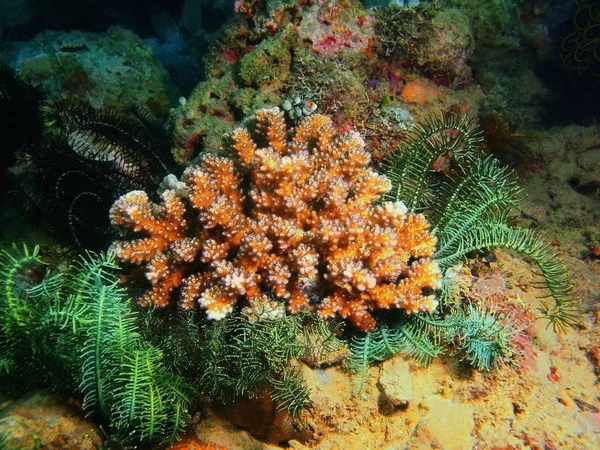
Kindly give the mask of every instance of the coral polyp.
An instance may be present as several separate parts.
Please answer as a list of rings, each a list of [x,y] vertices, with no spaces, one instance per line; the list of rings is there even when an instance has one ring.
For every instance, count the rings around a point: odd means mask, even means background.
[[[377,310],[397,308],[408,312],[433,311],[437,304],[432,293],[439,281],[439,270],[432,258],[436,242],[423,215],[408,213],[402,202],[377,202],[391,187],[390,181],[369,167],[370,157],[359,134],[353,132],[337,134],[328,117],[321,115],[307,117],[288,135],[283,113],[276,108],[257,111],[253,131],[239,127],[232,135],[231,157],[205,156],[199,165],[185,169],[183,181],[190,191],[181,195],[169,189],[162,194],[162,204],[153,204],[144,191],[133,191],[121,197],[111,208],[111,221],[122,229],[141,233],[144,238],[116,241],[111,248],[121,261],[142,265],[152,287],[140,300],[143,305],[167,306],[179,291],[179,306],[190,310],[197,302],[212,320],[228,316],[238,305],[255,306],[275,297],[285,301],[290,313],[313,308],[323,318],[342,317],[361,330],[372,330],[377,323],[372,313]]]

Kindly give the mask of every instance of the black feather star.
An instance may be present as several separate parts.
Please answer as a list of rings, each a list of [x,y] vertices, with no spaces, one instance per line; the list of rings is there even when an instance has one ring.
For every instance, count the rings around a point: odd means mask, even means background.
[[[29,197],[42,211],[51,229],[83,248],[101,249],[112,239],[108,210],[116,198],[126,192],[139,189],[151,192],[155,191],[164,177],[174,169],[170,151],[170,141],[162,126],[135,106],[128,107],[122,111],[97,110],[84,103],[71,101],[54,101],[42,106],[42,116],[47,129],[43,139],[27,149],[29,164],[26,187]]]
[[[126,190],[155,188],[173,166],[165,163],[169,158],[169,138],[160,125],[138,108],[130,105],[122,111],[104,110],[97,110],[86,104],[74,101],[55,101],[43,107],[43,115],[46,125],[63,136],[73,152],[91,162],[91,164],[102,165],[107,168],[107,176]]]

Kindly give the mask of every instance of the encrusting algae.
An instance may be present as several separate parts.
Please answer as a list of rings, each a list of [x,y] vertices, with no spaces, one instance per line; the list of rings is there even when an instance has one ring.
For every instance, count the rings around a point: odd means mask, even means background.
[[[168,189],[162,195],[162,204],[153,204],[144,191],[132,191],[115,201],[110,213],[112,223],[123,229],[142,233],[143,238],[113,242],[112,249],[121,261],[145,266],[145,274],[153,287],[140,298],[140,304],[163,307],[171,303],[174,292],[180,287],[179,305],[189,310],[197,302],[205,309],[208,317],[217,321],[232,312],[239,300],[251,307],[271,301],[271,296],[286,302],[289,313],[315,308],[322,318],[346,318],[359,329],[372,330],[377,323],[371,313],[379,309],[401,308],[407,312],[432,311],[437,306],[433,293],[440,279],[438,267],[432,258],[437,240],[428,231],[429,225],[422,214],[409,214],[402,202],[377,202],[391,187],[390,181],[369,167],[370,157],[359,134],[354,132],[337,134],[328,116],[314,115],[303,119],[289,137],[282,112],[275,108],[256,112],[254,133],[240,127],[233,132],[231,150],[234,157],[228,158],[207,154],[199,165],[186,169],[182,180],[190,191],[184,194]]]

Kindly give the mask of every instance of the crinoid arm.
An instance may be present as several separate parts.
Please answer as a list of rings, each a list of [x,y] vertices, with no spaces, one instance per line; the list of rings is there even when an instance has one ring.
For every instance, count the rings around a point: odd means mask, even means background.
[[[387,195],[390,200],[402,200],[411,212],[428,206],[435,198],[434,193],[431,188],[435,185],[431,167],[438,158],[447,157],[466,164],[481,151],[483,136],[472,119],[467,116],[461,116],[453,114],[442,114],[432,116],[417,124],[407,132],[406,140],[398,150],[383,162],[384,172],[392,183],[392,188]]]
[[[426,366],[444,351],[439,339],[439,336],[426,321],[420,320],[421,316],[427,316],[426,312],[410,316],[406,316],[389,324],[379,323],[375,330],[354,336],[350,343],[350,354],[348,358],[348,368],[355,376],[355,385],[354,392],[358,395],[362,394],[366,388],[368,368],[373,364],[387,360],[397,354],[402,353],[413,358],[422,365]]]
[[[498,160],[483,153],[481,133],[472,121],[463,116],[446,114],[428,119],[416,127],[407,140],[387,161],[384,168],[393,185],[391,193],[393,200],[402,201],[412,210],[427,209],[426,215],[433,228],[433,234],[438,238],[434,259],[444,272],[474,250],[497,248],[509,248],[525,254],[533,259],[539,266],[545,281],[543,285],[554,299],[554,304],[542,303],[541,311],[557,332],[577,324],[577,310],[579,299],[574,295],[567,265],[560,258],[558,252],[533,231],[510,227],[508,223],[511,212],[517,210],[522,193],[509,169],[501,166]],[[450,175],[433,171],[431,164],[440,154],[452,159]]]
[[[139,333],[138,319],[123,288],[119,288],[115,272],[118,268],[112,255],[87,253],[63,273],[47,273],[42,281],[29,287],[31,279],[23,276],[24,272],[43,264],[38,246],[32,250],[26,247],[3,253],[0,262],[0,366],[8,376],[2,382],[18,379],[18,384],[39,387],[51,387],[83,398],[83,408],[90,413],[98,413],[106,418],[110,425],[110,431],[127,443],[163,443],[172,441],[183,429],[189,416],[187,410],[194,391],[186,381],[164,364],[164,352],[151,344]]]
[[[512,228],[500,223],[468,229],[456,242],[456,246],[453,252],[439,259],[440,266],[444,268],[449,267],[473,251],[494,248],[506,248],[515,250],[528,256],[536,262],[546,282],[539,283],[538,287],[548,289],[554,300],[554,305],[542,300],[540,311],[550,322],[556,332],[564,332],[567,328],[575,326],[578,322],[578,313],[579,299],[573,295],[573,287],[568,266],[560,257],[558,250],[540,237],[535,231],[517,228]]]

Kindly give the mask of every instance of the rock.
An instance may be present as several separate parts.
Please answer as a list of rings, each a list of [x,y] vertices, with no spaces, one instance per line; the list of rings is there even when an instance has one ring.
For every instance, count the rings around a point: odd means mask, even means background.
[[[267,394],[266,396],[252,399],[241,399],[225,405],[214,406],[213,409],[217,414],[237,426],[249,430],[252,435],[261,441],[266,443],[277,444],[285,443],[293,439],[300,442],[304,442],[311,437],[311,433],[309,429],[302,430],[295,426],[291,417],[287,410],[279,410],[276,405]]]
[[[78,407],[53,394],[41,392],[32,392],[17,400],[5,403],[0,411],[0,436],[4,436],[3,448],[26,450],[31,449],[62,450],[95,450],[103,444],[98,427],[90,421],[85,420],[83,413]]]
[[[157,116],[167,115],[170,101],[175,98],[175,90],[168,73],[162,65],[155,57],[153,51],[134,32],[115,26],[102,33],[93,33],[74,30],[67,32],[48,30],[40,33],[28,41],[14,42],[9,51],[2,55],[2,63],[9,65],[24,79],[35,84],[39,84],[45,94],[50,98],[75,98],[89,103],[95,108],[118,108],[128,103],[133,103],[145,107]]]
[[[558,401],[564,405],[569,409],[578,410],[578,407],[574,400],[569,395],[565,390],[561,388],[559,392],[559,394]]]
[[[382,367],[381,374],[379,378],[379,385],[382,391],[384,398],[384,402],[387,406],[398,407],[406,407],[410,401],[414,399],[412,378],[410,372],[408,363],[400,358],[392,358],[384,363]]]
[[[445,399],[438,395],[429,397],[428,402],[429,411],[427,417],[420,422],[414,436],[409,443],[407,447],[412,449],[437,448],[442,448],[445,450],[469,450],[473,448],[473,442],[471,435],[475,426],[472,409],[469,405],[456,403]]]
[[[593,346],[589,353],[591,361],[592,361],[594,368],[596,374],[600,374],[600,345]]]

